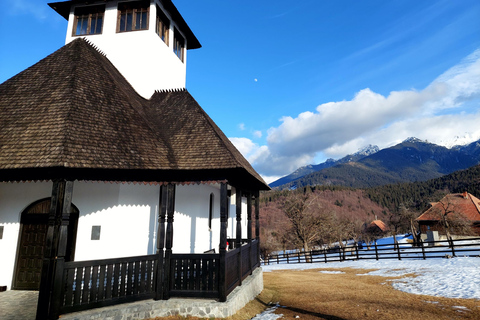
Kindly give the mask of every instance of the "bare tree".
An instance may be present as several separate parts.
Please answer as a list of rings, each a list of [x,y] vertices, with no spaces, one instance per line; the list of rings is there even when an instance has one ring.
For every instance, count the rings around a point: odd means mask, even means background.
[[[473,233],[472,226],[471,222],[460,212],[456,209],[449,196],[445,196],[441,201],[437,202],[442,210],[436,210],[436,212],[439,216],[440,220],[440,225],[442,226],[449,241],[452,241],[452,237],[451,232],[452,232],[458,235],[470,235]]]
[[[318,207],[314,205],[316,202],[314,193],[306,193],[294,192],[284,198],[281,202],[281,207],[291,224],[293,232],[299,244],[304,250],[306,253],[310,248],[311,244],[315,242],[319,237],[321,230],[321,226],[322,220],[319,214]]]

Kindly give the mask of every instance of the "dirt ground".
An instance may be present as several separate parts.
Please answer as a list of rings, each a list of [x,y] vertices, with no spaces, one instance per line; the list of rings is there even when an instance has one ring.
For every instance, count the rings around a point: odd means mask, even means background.
[[[341,320],[372,319],[430,320],[453,319],[480,319],[480,301],[471,299],[453,299],[410,294],[393,289],[389,281],[396,278],[391,277],[369,276],[357,276],[360,274],[369,272],[369,270],[342,268],[343,274],[333,274],[321,273],[319,270],[264,272],[264,290],[257,298],[228,320],[246,320],[277,302],[280,306],[275,313],[283,315],[282,319],[316,320],[321,319]],[[337,271],[340,269],[320,269],[324,271]],[[170,320],[184,318],[180,317],[170,317]]]

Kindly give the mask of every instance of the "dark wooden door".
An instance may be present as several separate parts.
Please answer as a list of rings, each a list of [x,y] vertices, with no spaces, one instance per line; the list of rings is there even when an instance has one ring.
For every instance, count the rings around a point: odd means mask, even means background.
[[[12,288],[16,290],[38,290],[40,285],[42,265],[44,254],[46,234],[48,227],[48,214],[50,206],[50,198],[35,202],[22,212],[19,245],[17,253],[17,260],[15,269],[14,280]],[[66,260],[73,260],[77,225],[78,219],[78,209],[72,206],[72,212],[69,227],[68,249]]]
[[[42,216],[38,215],[33,219],[22,224],[16,269],[14,289],[21,290],[38,290],[40,283],[43,255],[44,256],[45,241],[48,224],[48,214]]]

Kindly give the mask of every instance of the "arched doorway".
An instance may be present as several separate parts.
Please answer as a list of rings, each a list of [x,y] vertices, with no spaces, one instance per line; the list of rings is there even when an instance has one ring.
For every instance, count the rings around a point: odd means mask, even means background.
[[[41,275],[42,265],[44,254],[46,235],[48,227],[48,220],[51,198],[46,198],[37,201],[28,206],[21,214],[21,221],[19,241],[12,289],[17,290],[39,290]],[[79,213],[79,211],[72,203],[68,233],[66,261],[72,261],[74,257],[75,244]]]

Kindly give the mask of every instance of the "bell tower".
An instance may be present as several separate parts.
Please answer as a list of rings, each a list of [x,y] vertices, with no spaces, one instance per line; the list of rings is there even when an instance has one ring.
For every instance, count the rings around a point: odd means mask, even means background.
[[[101,50],[129,82],[140,95],[147,99],[157,90],[185,88],[186,78],[187,49],[201,48],[200,43],[188,26],[174,5],[171,0],[100,0],[92,1],[72,0],[48,4],[68,21],[66,44],[79,37],[83,37]]]

